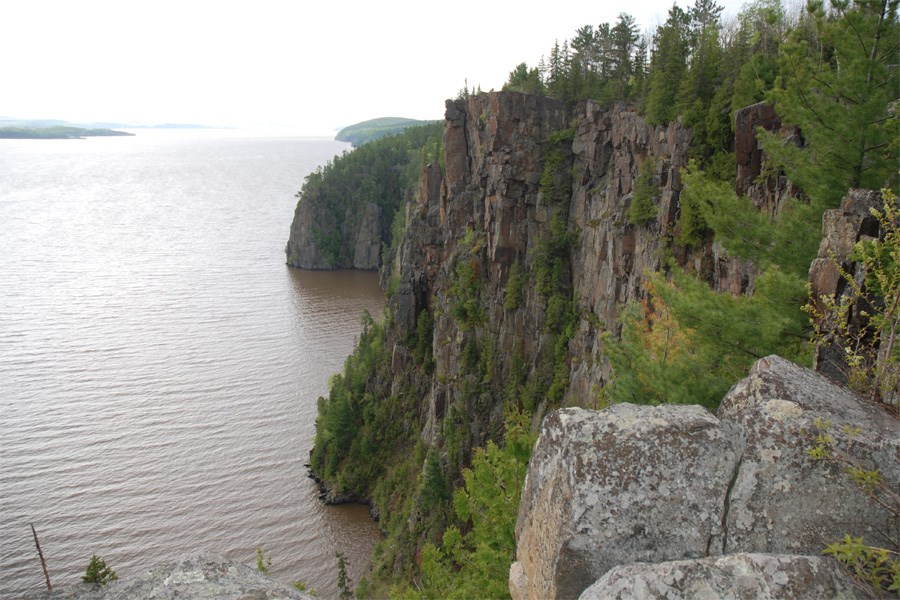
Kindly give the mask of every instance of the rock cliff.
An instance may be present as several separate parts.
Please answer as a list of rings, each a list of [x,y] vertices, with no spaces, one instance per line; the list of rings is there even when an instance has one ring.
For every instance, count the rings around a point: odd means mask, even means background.
[[[674,240],[678,225],[681,169],[686,163],[691,133],[677,124],[650,127],[636,112],[583,101],[568,112],[557,100],[510,92],[489,93],[447,102],[444,140],[445,166],[431,165],[425,171],[419,192],[406,209],[406,232],[391,266],[397,292],[388,300],[395,334],[395,377],[408,379],[407,342],[424,310],[434,318],[432,342],[435,370],[417,385],[427,396],[426,430],[430,444],[441,444],[442,420],[467,415],[471,429],[467,447],[483,443],[502,416],[504,402],[514,397],[540,417],[547,408],[564,403],[591,405],[610,373],[599,333],[617,328],[617,311],[622,304],[645,298],[645,275],[658,269],[669,253],[720,289],[740,293],[750,290],[755,273],[747,263],[726,258],[711,242],[694,249],[680,248]],[[641,167],[649,161],[656,217],[641,225],[630,224],[627,215]],[[753,138],[752,129],[740,134]]]
[[[785,562],[780,555],[819,553],[823,536],[841,537],[836,528],[810,524],[796,502],[814,502],[810,490],[817,486],[837,494],[827,477],[804,476],[803,483],[782,480],[775,471],[779,457],[802,471],[803,439],[815,418],[828,414],[812,400],[785,399],[777,385],[750,406],[726,400],[718,419],[699,408],[617,406],[604,413],[606,421],[585,420],[577,408],[551,412],[561,406],[593,408],[610,374],[601,333],[616,330],[620,305],[647,298],[646,277],[670,258],[720,291],[751,293],[757,273],[752,264],[727,257],[709,238],[687,248],[678,245],[682,167],[686,166],[691,133],[678,124],[650,126],[635,112],[584,101],[571,108],[549,98],[510,92],[492,92],[447,102],[443,144],[445,161],[428,164],[404,212],[405,229],[381,274],[388,296],[384,332],[375,331],[348,364],[343,391],[322,404],[332,406],[311,461],[331,498],[368,498],[415,541],[393,544],[386,561],[396,577],[421,554],[423,530],[442,526],[416,507],[427,474],[457,487],[474,449],[500,437],[504,416],[512,408],[533,414],[535,431],[549,412],[534,457],[549,466],[526,483],[519,526],[519,562],[512,577],[521,597],[575,596],[617,564],[701,559],[725,554],[752,553],[744,562],[707,564],[701,567],[726,571],[746,564],[780,572],[825,573],[816,562]],[[768,173],[753,130],[758,124],[802,144],[796,131],[783,128],[766,104],[741,110],[735,120],[739,186],[763,210],[775,212],[794,192],[781,175]],[[652,217],[632,224],[629,210],[639,185],[650,190]],[[624,484],[621,507],[601,500]],[[750,394],[767,386],[762,365]],[[584,481],[601,482],[576,502]],[[642,518],[625,524],[617,520],[625,512]],[[779,493],[797,487],[802,493],[780,500]],[[391,480],[392,491],[377,490],[377,482]],[[351,370],[368,363],[367,376]],[[769,504],[788,517],[768,512]],[[763,437],[756,421],[769,428]],[[777,450],[767,443],[777,435]]]
[[[327,206],[310,198],[296,214],[291,230],[286,252],[289,266],[312,270],[342,268],[349,268],[361,270],[377,270],[380,266],[380,256],[382,241],[382,212],[380,207],[373,203],[365,203],[360,213],[358,206],[354,205],[347,207],[338,223],[331,226],[326,225],[331,220]],[[345,256],[330,254],[322,231],[327,227],[330,232],[332,227],[341,243],[349,245],[353,249]]]

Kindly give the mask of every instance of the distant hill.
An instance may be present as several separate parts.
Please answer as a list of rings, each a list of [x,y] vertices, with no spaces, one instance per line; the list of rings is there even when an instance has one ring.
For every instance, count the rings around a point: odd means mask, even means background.
[[[95,128],[91,129],[78,127],[55,125],[56,126],[36,127],[8,126],[0,127],[0,139],[78,139],[88,137],[113,136],[131,136],[135,134],[104,128]]]
[[[355,147],[388,135],[396,134],[411,126],[431,124],[436,121],[419,120],[397,117],[384,117],[365,121],[341,129],[334,138],[339,141],[349,142]]]

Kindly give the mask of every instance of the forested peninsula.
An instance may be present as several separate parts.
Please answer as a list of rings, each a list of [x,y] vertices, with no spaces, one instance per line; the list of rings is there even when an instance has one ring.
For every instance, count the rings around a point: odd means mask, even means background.
[[[435,122],[396,117],[383,117],[369,120],[342,128],[335,136],[336,140],[350,143],[356,147],[383,137],[397,134],[410,127],[433,124]]]
[[[299,267],[380,269],[387,300],[385,315],[366,315],[357,347],[320,402],[311,468],[329,502],[367,501],[386,535],[376,551],[372,573],[357,589],[359,597],[615,597],[651,584],[684,598],[712,581],[730,591],[745,584],[738,574],[753,572],[757,596],[804,597],[889,593],[900,588],[899,536],[900,252],[897,199],[900,146],[897,0],[813,3],[793,14],[775,0],[756,0],[727,23],[713,0],[699,0],[688,9],[674,5],[652,36],[642,37],[633,17],[578,29],[569,41],[555,43],[538,66],[517,65],[501,92],[463,92],[446,103],[445,121],[380,139],[345,154],[308,177],[301,190],[286,252],[288,264]]]

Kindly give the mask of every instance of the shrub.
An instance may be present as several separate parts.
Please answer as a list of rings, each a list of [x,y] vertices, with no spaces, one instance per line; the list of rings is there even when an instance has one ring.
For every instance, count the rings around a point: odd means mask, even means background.
[[[92,554],[92,556],[86,570],[85,575],[81,578],[84,583],[92,584],[98,586],[104,585],[111,581],[116,581],[118,577],[113,569],[108,566],[103,559],[99,558],[96,554]]]

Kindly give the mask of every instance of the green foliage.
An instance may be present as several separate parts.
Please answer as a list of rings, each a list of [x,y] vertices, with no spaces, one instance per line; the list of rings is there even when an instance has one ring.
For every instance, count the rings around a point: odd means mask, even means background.
[[[258,571],[264,574],[269,574],[271,565],[271,555],[266,557],[264,555],[262,547],[257,547],[256,551],[257,555],[256,562],[256,567]]]
[[[423,507],[426,511],[433,510],[442,506],[450,500],[450,487],[446,478],[443,473],[437,453],[431,452],[428,456],[425,463],[425,470],[421,493]]]
[[[519,307],[522,300],[523,288],[526,278],[521,268],[520,263],[516,262],[510,268],[506,286],[504,302],[504,309],[508,311],[514,311]]]
[[[862,537],[853,537],[847,533],[842,540],[827,545],[823,553],[832,556],[846,567],[850,575],[875,595],[880,596],[883,592],[894,593],[900,592],[900,555],[896,550],[900,546],[900,534],[894,525],[879,532],[895,549],[889,550],[866,544]],[[832,421],[817,418],[814,423],[816,438],[815,443],[806,451],[812,460],[838,464],[842,466],[850,481],[865,493],[874,503],[887,510],[894,524],[900,519],[900,496],[897,491],[883,481],[878,470],[862,468],[856,462],[852,455],[841,451],[832,433]],[[847,438],[847,446],[852,447],[849,441],[861,432],[858,427],[846,425],[842,428],[843,436]]]
[[[713,291],[704,282],[675,270],[669,283],[658,273],[651,278],[651,298],[639,309],[633,308],[623,314],[621,340],[606,333],[604,337],[615,377],[605,392],[610,401],[644,403],[696,403],[715,408],[731,385],[743,376],[754,361],[770,354],[778,354],[801,364],[808,363],[810,358],[804,335],[806,320],[801,309],[804,285],[773,267],[757,278],[755,295],[738,297]]]
[[[86,569],[85,575],[81,578],[83,582],[97,586],[101,586],[118,579],[118,577],[113,569],[110,568],[103,559],[99,558],[96,554],[93,554]]]
[[[571,143],[574,138],[574,128],[557,131],[547,137],[544,155],[544,164],[541,178],[539,183],[542,196],[548,203],[555,203],[568,202],[571,195],[572,184],[571,161]]]
[[[539,95],[544,95],[546,91],[542,81],[539,69],[535,68],[529,69],[526,63],[522,62],[509,74],[507,82],[503,85],[503,90],[514,91]]]
[[[457,263],[447,289],[448,296],[453,299],[452,308],[452,314],[458,320],[460,329],[466,331],[483,322],[485,317],[485,311],[481,304],[482,281],[479,275],[479,262],[475,259],[468,260],[462,259]]]
[[[292,581],[291,586],[299,591],[304,592],[315,597],[317,594],[314,588],[308,587],[306,583],[302,581]]]
[[[376,323],[366,312],[363,317],[363,330],[356,350],[346,360],[342,374],[333,377],[328,398],[320,398],[318,404],[319,412],[316,422],[316,436],[310,464],[318,476],[342,492],[365,497],[375,478],[385,469],[383,459],[391,454],[392,447],[379,443],[385,439],[400,439],[401,425],[395,415],[395,411],[402,408],[402,403],[397,402],[393,405],[381,397],[378,374],[390,369],[390,351],[385,344],[385,332],[383,324]]]
[[[716,407],[724,392],[734,381],[727,367],[710,370],[717,362],[714,348],[707,347],[692,340],[689,331],[679,323],[672,311],[657,293],[652,293],[649,299],[639,307],[633,306],[625,309],[621,316],[622,328],[621,337],[615,337],[610,331],[602,334],[605,349],[614,373],[613,379],[602,391],[604,402],[628,402],[653,405],[665,403],[686,404],[701,404],[708,407]]]
[[[646,101],[646,118],[650,124],[667,124],[677,116],[677,106],[676,101],[680,84],[686,77],[689,51],[688,40],[690,19],[688,13],[674,4],[669,10],[666,22],[655,31],[649,74],[649,89]]]
[[[808,222],[808,205],[797,203],[787,206],[777,218],[758,211],[747,198],[738,198],[729,184],[712,179],[693,167],[684,174],[679,242],[685,245],[695,245],[711,233],[734,256],[752,260],[761,267],[753,295],[738,297],[712,291],[707,284],[675,269],[668,282],[659,274],[651,278],[651,296],[646,304],[623,312],[621,340],[606,333],[606,344],[615,376],[604,395],[610,401],[698,403],[715,408],[731,384],[745,374],[748,367],[758,358],[775,353],[801,363],[809,362],[809,349],[805,343],[807,320],[802,310],[808,266],[816,251],[818,222]]]
[[[558,290],[566,290],[570,279],[570,255],[571,247],[576,237],[573,233],[569,231],[565,214],[562,209],[558,209],[553,212],[550,225],[550,234],[537,242],[535,246],[533,261],[536,288],[542,296],[548,297]]]
[[[831,556],[846,566],[855,579],[878,591],[900,593],[900,560],[897,553],[883,548],[878,548],[866,545],[861,537],[856,538],[846,535],[843,540],[829,544],[823,554]]]
[[[350,587],[347,571],[347,559],[343,552],[336,552],[335,557],[337,561],[338,578],[337,583],[339,591],[339,596],[340,600],[351,600],[354,596],[353,592]]]
[[[720,197],[729,193],[733,196],[733,192],[729,192],[729,186],[722,182],[709,181],[703,174],[696,172],[696,165],[691,165],[684,175],[684,188],[679,196],[680,208],[677,241],[683,246],[688,247],[700,245],[711,231],[706,221],[708,213],[718,213],[718,209],[714,211],[709,208],[716,205]]]
[[[656,159],[648,158],[640,165],[638,176],[635,183],[632,199],[627,215],[628,220],[631,224],[639,226],[644,225],[656,220],[659,211],[654,201],[654,197],[658,191],[658,187],[654,183],[654,178],[656,167]]]
[[[417,591],[407,591],[402,598],[508,598],[508,574],[515,552],[515,524],[518,513],[519,497],[535,436],[530,430],[530,414],[513,411],[506,417],[504,442],[501,447],[492,442],[476,451],[470,468],[463,471],[464,485],[453,494],[454,513],[460,524],[447,527],[440,545],[426,544],[423,555],[421,576]]]
[[[430,374],[434,368],[433,357],[433,343],[434,323],[430,312],[426,309],[420,312],[417,318],[417,322],[414,347],[413,348],[413,358],[421,366],[423,371]]]
[[[694,164],[683,174],[684,188],[681,195],[682,211],[680,242],[686,245],[696,244],[711,231],[731,256],[754,261],[764,269],[774,264],[783,271],[805,282],[810,263],[818,251],[821,227],[821,210],[810,203],[788,200],[776,216],[756,208],[749,198],[736,196],[731,183],[713,179],[707,173],[697,170]],[[690,211],[685,218],[684,210]]]
[[[774,162],[784,168],[788,175],[820,209],[836,206],[848,188],[880,189],[897,183],[897,154],[891,143],[896,137],[896,109],[890,108],[897,99],[900,73],[894,67],[900,60],[897,41],[900,37],[897,15],[897,0],[834,1],[828,10],[819,1],[809,3],[807,20],[794,30],[780,52],[781,81],[770,94],[783,121],[799,126],[809,147],[801,148],[785,143],[775,134],[763,135],[764,148]]]
[[[394,224],[394,217],[401,209],[405,193],[418,183],[422,168],[428,162],[439,159],[442,153],[442,124],[436,123],[432,125],[409,127],[400,134],[388,136],[366,144],[342,155],[307,176],[298,196],[295,223],[301,210],[307,212],[315,222],[312,231],[313,239],[331,268],[349,268],[352,264],[356,236],[367,205],[372,204],[380,208],[382,217],[381,239],[383,246],[392,247],[394,236],[402,226]],[[287,250],[289,262],[298,259],[289,241]]]

